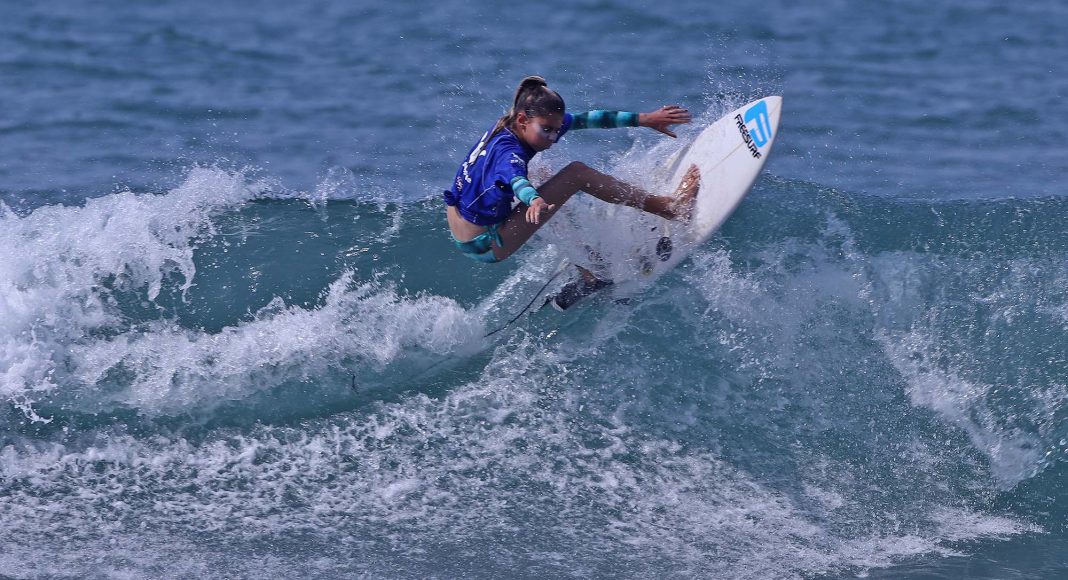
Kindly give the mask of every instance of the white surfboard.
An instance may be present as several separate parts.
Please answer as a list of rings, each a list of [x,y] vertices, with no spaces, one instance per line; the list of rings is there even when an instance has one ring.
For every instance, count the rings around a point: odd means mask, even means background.
[[[641,276],[655,278],[674,267],[698,245],[708,239],[729,217],[752,187],[768,157],[776,136],[782,107],[782,97],[770,96],[749,103],[729,113],[702,131],[690,145],[674,155],[667,168],[668,183],[672,188],[679,183],[691,165],[696,165],[700,172],[700,185],[689,227],[663,219],[664,232],[672,247],[669,253],[664,246],[667,242],[657,240],[660,250],[651,253],[656,257],[655,262],[642,264]]]
[[[700,172],[700,186],[689,223],[649,217],[654,227],[647,228],[628,257],[604,255],[612,252],[608,249],[599,253],[601,259],[571,261],[614,281],[613,294],[617,297],[626,297],[650,285],[652,281],[675,267],[698,246],[709,238],[729,217],[752,187],[767,159],[777,134],[782,104],[781,96],[770,96],[749,103],[727,114],[705,129],[687,146],[672,156],[661,173],[663,181],[659,191],[674,191],[691,165],[696,165]]]

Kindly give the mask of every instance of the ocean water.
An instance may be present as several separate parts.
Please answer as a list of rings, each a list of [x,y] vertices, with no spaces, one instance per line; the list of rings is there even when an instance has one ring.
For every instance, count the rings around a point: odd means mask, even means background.
[[[1054,0],[790,4],[578,1],[496,6],[451,2],[100,2],[6,4],[0,30],[0,578],[1056,578],[1068,575],[1068,193],[1068,100],[1068,5]],[[520,77],[543,74],[575,110],[686,105],[696,117],[673,141],[649,130],[579,131],[539,158],[539,172],[576,160],[649,187],[649,175],[711,120],[753,98],[780,93],[785,105],[775,149],[756,187],[723,229],[676,269],[624,304],[598,296],[565,315],[534,308],[510,323],[547,283],[559,285],[567,245],[586,235],[612,245],[641,216],[579,196],[515,258],[491,267],[465,260],[449,243],[439,196],[465,152],[506,106]]]

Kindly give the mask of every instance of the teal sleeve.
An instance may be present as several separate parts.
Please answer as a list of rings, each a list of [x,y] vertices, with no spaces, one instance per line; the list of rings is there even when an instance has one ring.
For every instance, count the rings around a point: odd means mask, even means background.
[[[527,178],[523,176],[516,176],[511,182],[511,186],[514,194],[525,204],[529,206],[535,198],[540,197],[535,189]]]
[[[594,110],[587,112],[573,115],[571,129],[638,127],[639,113],[609,110]]]

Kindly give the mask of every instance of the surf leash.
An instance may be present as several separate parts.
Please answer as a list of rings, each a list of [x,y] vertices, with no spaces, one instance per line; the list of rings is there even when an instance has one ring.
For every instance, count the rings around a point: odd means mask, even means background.
[[[531,308],[531,307],[542,294],[547,287],[562,273],[567,269],[568,263],[565,262],[563,266],[547,280],[543,286],[537,291],[531,300],[522,310],[506,323],[500,327],[486,334],[483,338],[487,338],[505,329],[517,320]]]

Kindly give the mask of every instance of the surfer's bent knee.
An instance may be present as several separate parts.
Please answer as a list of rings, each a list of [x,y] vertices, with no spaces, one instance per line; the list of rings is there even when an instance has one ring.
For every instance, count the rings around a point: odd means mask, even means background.
[[[561,170],[561,174],[573,174],[578,173],[590,171],[590,167],[584,163],[580,161],[572,161]]]

